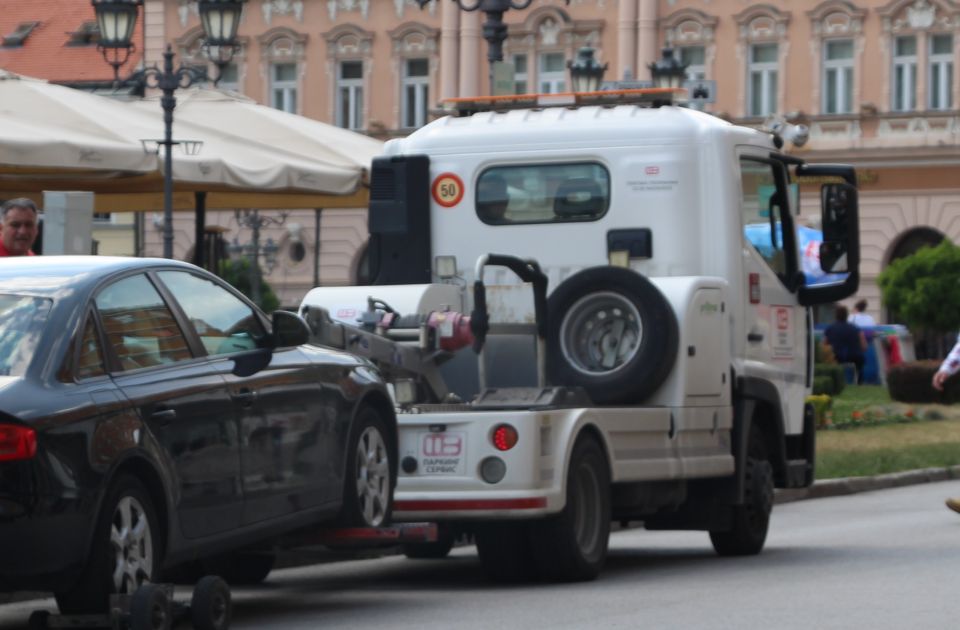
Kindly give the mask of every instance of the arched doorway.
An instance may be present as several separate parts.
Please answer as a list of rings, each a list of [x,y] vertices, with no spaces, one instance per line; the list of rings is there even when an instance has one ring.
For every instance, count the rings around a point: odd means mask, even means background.
[[[929,227],[917,227],[907,231],[900,236],[891,249],[887,263],[888,265],[898,259],[907,257],[915,253],[923,247],[934,247],[944,241],[945,235],[937,230]],[[931,334],[921,330],[910,330],[913,335],[917,359],[938,358],[942,356],[944,346],[948,347],[952,343],[953,333],[949,342],[938,335]],[[906,324],[902,317],[897,313],[895,305],[885,305],[885,311],[886,321],[891,323]]]

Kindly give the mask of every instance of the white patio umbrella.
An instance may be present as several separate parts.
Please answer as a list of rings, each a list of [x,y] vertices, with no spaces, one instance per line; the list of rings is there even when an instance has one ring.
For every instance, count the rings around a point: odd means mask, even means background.
[[[202,140],[200,152],[196,156],[175,155],[173,174],[175,182],[206,183],[222,186],[262,190],[300,190],[345,195],[353,194],[363,183],[373,157],[382,152],[383,143],[361,134],[308,118],[261,105],[239,94],[213,89],[196,88],[179,92],[174,117],[174,138]],[[160,119],[159,96],[131,103],[135,108]]]
[[[114,179],[158,170],[156,156],[146,154],[138,140],[116,130],[116,123],[132,116],[124,103],[85,92],[0,70],[0,178],[7,180],[34,176],[45,178],[65,174],[81,179]]]

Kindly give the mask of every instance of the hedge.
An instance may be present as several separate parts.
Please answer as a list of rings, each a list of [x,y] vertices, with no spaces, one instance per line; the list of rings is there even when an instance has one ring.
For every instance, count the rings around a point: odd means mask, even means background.
[[[960,402],[960,376],[955,376],[948,379],[943,392],[939,392],[932,387],[932,379],[940,365],[941,361],[927,360],[903,363],[892,367],[887,372],[887,386],[891,399],[901,402],[914,403],[932,403],[949,404]]]

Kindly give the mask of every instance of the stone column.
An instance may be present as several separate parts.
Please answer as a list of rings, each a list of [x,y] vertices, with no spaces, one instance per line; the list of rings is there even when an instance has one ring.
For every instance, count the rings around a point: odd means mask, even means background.
[[[456,3],[447,1],[441,3],[442,20],[440,44],[440,62],[441,66],[440,87],[440,99],[456,97],[458,93],[458,83],[460,54],[459,53],[459,39],[460,17],[461,11]]]
[[[637,53],[637,6],[638,0],[620,0],[618,15],[618,44],[616,64],[616,74],[608,79],[621,80],[626,79],[628,71],[631,79],[635,79],[643,68],[636,67]]]
[[[43,254],[48,255],[68,254],[73,255],[88,255],[92,253],[92,221],[94,205],[94,195],[90,192],[67,192],[43,191]]]
[[[638,0],[639,4],[637,24],[637,55],[635,75],[636,79],[652,79],[647,65],[654,62],[660,57],[658,42],[658,7],[657,0]]]
[[[481,69],[481,46],[484,42],[481,37],[481,13],[477,11],[463,12],[460,21],[460,60],[459,97],[476,96],[480,94],[480,85],[485,82],[488,68],[484,65]]]

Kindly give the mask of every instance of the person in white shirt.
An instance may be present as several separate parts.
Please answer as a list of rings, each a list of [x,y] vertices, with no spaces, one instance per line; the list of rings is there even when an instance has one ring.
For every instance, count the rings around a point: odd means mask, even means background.
[[[877,325],[875,319],[870,315],[865,312],[869,303],[864,299],[860,299],[854,306],[854,313],[850,316],[848,321],[860,328]]]
[[[932,379],[932,386],[939,391],[943,391],[945,382],[952,376],[960,370],[960,336],[958,336],[958,340],[948,355],[943,361]],[[960,498],[947,498],[946,503],[947,507],[956,512],[960,513]]]

